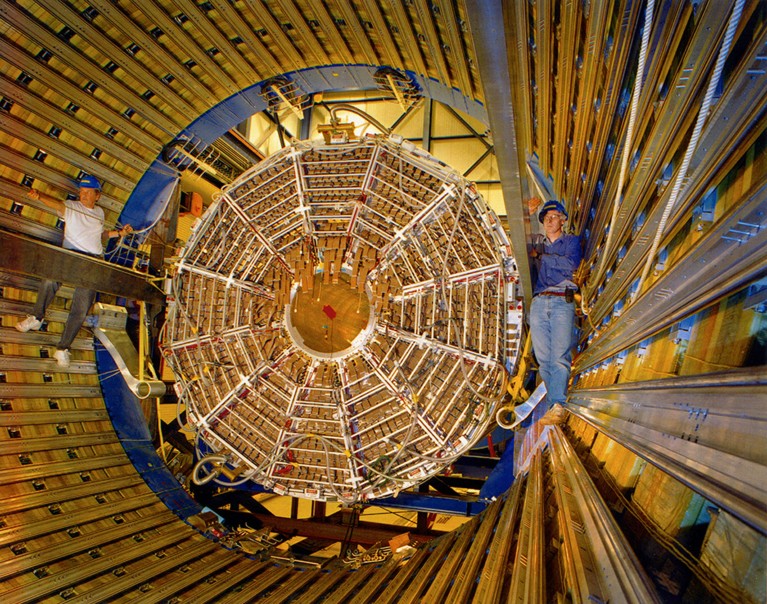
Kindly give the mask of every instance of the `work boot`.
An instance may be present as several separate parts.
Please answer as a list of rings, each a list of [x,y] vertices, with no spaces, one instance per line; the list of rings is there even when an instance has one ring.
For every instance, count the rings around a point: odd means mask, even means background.
[[[15,327],[20,332],[36,331],[40,329],[42,325],[42,321],[38,319],[32,315],[28,315],[24,320],[16,324]]]
[[[54,354],[57,364],[61,368],[68,368],[70,365],[70,355],[69,350],[63,349],[57,349]]]
[[[563,406],[557,403],[551,407],[541,419],[539,422],[542,425],[558,425],[566,421],[567,413]]]

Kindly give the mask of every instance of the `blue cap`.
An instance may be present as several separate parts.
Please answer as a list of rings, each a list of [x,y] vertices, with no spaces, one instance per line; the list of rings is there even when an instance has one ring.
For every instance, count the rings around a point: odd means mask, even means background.
[[[567,213],[563,204],[558,201],[554,200],[548,200],[542,207],[539,212],[538,216],[539,222],[543,223],[546,213],[550,211],[556,211],[564,215],[565,219],[569,217]]]
[[[101,184],[95,176],[85,174],[80,180],[78,184],[79,188],[86,189],[92,189],[101,190]]]

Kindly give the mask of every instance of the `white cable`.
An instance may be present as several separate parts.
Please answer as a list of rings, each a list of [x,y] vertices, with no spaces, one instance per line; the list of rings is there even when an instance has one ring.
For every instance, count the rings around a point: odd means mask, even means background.
[[[628,170],[628,161],[632,146],[634,130],[640,95],[642,88],[646,58],[654,10],[654,0],[650,0],[646,3],[641,49],[639,55],[627,129],[622,156],[618,182],[613,203],[612,214],[609,224],[609,229],[603,252],[600,256],[599,264],[595,273],[591,280],[596,283],[601,279],[606,261],[610,251],[615,230],[615,225],[622,198],[623,190]],[[583,313],[588,314],[586,307],[586,300],[589,296],[584,293],[580,301]]]
[[[669,217],[675,206],[693,154],[696,148],[703,126],[708,114],[715,90],[719,82],[725,61],[729,53],[730,46],[743,9],[744,0],[737,0],[729,20],[726,32],[721,45],[713,73],[697,118],[692,136],[688,144],[687,149],[659,223],[645,266],[634,294],[634,298],[638,297],[644,282],[652,266]]]

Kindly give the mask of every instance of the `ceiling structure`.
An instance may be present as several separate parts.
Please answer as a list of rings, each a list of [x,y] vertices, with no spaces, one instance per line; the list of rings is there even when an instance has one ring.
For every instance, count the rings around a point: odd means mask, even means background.
[[[452,589],[465,600],[511,593],[596,595],[618,599],[644,590],[661,599],[704,593],[725,600],[762,601],[764,580],[767,388],[765,377],[767,110],[767,7],[763,1],[531,2],[416,0],[16,1],[0,1],[0,233],[3,249],[1,420],[5,429],[1,476],[6,505],[0,535],[10,554],[0,565],[3,593],[22,601],[101,594],[106,599],[154,591],[154,600],[221,594],[258,581],[276,600],[334,593],[340,601],[354,592],[374,600],[394,584],[397,598],[443,597]],[[544,433],[530,428],[525,450],[514,456],[515,485],[494,504],[479,497],[466,507],[488,507],[467,529],[418,552],[409,568],[391,560],[360,575],[331,573],[321,588],[296,570],[252,566],[181,530],[166,506],[185,519],[199,510],[175,488],[161,482],[148,441],[104,361],[85,338],[77,340],[72,372],[58,374],[46,358],[54,334],[15,335],[11,326],[30,306],[42,262],[15,253],[21,246],[11,231],[39,241],[60,241],[61,222],[25,192],[32,186],[60,198],[73,193],[81,171],[105,181],[101,201],[109,223],[133,223],[139,232],[130,250],[155,236],[173,199],[181,169],[202,163],[213,148],[233,179],[262,153],[231,131],[256,112],[307,139],[329,115],[320,95],[349,90],[378,91],[405,117],[419,111],[423,126],[418,143],[429,152],[436,104],[472,124],[472,144],[495,156],[509,237],[519,273],[520,297],[529,301],[532,279],[525,251],[531,231],[527,202],[533,197],[561,199],[570,213],[569,225],[585,242],[580,331],[566,428]],[[62,307],[49,314],[54,333],[66,310]],[[86,270],[70,270],[62,276],[75,285]],[[498,581],[473,587],[483,569]],[[556,551],[535,550],[540,543],[563,543]],[[490,540],[501,526],[511,540]],[[195,572],[161,573],[187,565]],[[171,560],[157,553],[172,548]]]

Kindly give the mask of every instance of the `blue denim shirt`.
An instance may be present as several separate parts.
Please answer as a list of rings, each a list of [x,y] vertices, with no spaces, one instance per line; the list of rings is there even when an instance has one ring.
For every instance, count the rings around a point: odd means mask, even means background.
[[[544,253],[536,259],[537,276],[534,288],[534,295],[546,290],[563,291],[567,287],[577,287],[573,280],[573,275],[581,260],[582,254],[579,236],[567,234],[563,234],[555,242],[550,242],[545,235],[533,235],[533,244],[544,242]]]

